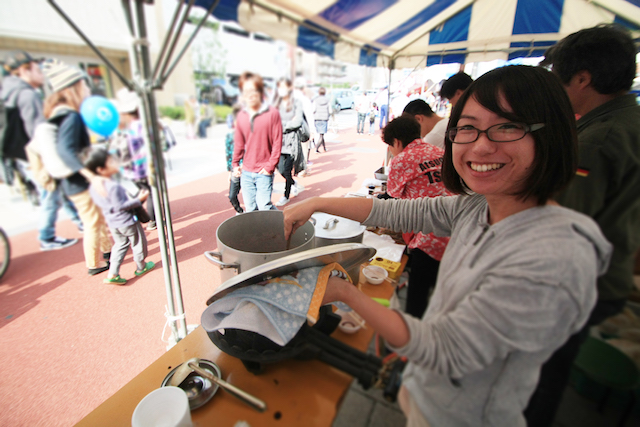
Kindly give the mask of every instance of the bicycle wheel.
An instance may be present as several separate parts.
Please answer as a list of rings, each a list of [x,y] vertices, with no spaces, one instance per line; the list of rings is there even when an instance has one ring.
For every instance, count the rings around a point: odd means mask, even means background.
[[[0,279],[4,275],[9,265],[10,257],[10,246],[8,237],[2,228],[0,228]]]

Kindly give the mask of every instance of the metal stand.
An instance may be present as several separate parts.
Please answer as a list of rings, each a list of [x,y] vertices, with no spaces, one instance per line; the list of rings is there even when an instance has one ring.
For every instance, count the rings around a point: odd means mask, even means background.
[[[175,344],[188,334],[181,289],[164,165],[156,103],[153,91],[162,89],[164,84],[219,1],[213,2],[185,45],[170,65],[174,50],[195,0],[190,0],[184,11],[184,2],[178,0],[170,27],[167,31],[155,67],[151,69],[151,64],[144,9],[144,4],[153,4],[153,0],[121,0],[124,13],[133,40],[130,52],[133,80],[127,80],[53,0],[47,0],[50,4],[119,79],[126,87],[136,92],[141,101],[140,116],[143,123],[145,145],[149,154],[149,179],[156,218],[167,298],[167,311],[166,315],[172,331],[171,343]]]

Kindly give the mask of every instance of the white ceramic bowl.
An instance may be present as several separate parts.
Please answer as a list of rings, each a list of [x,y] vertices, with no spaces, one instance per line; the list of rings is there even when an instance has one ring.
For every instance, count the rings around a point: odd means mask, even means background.
[[[352,317],[352,312],[347,312],[339,309],[334,313],[341,317],[340,324],[339,322],[338,328],[345,333],[352,334],[356,332],[361,329],[361,325]]]
[[[388,272],[384,268],[377,266],[373,265],[369,265],[362,270],[362,272],[369,283],[374,285],[378,285],[382,283],[388,276]]]
[[[345,316],[341,322],[339,324],[339,329],[343,332],[348,334],[352,334],[356,332],[361,329],[361,326],[352,319],[351,316]]]

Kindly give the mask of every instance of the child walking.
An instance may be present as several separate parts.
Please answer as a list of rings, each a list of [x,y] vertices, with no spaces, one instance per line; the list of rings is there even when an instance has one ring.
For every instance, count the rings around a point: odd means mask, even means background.
[[[89,190],[94,203],[101,208],[115,243],[111,250],[110,263],[108,276],[103,283],[121,285],[127,281],[119,275],[119,271],[129,246],[131,246],[134,260],[137,266],[135,276],[141,276],[154,268],[155,264],[151,261],[145,262],[147,254],[147,241],[142,226],[133,213],[133,209],[140,208],[149,195],[148,190],[142,189],[137,198],[130,199],[122,186],[111,177],[119,172],[118,162],[106,149],[101,147],[92,146],[85,149],[82,154],[84,166],[92,172],[109,179],[104,181],[107,197],[102,197],[92,185]]]

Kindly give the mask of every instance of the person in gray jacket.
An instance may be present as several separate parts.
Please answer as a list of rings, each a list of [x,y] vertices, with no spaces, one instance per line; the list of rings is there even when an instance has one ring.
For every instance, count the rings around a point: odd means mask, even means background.
[[[286,78],[282,78],[278,81],[277,88],[277,94],[273,105],[278,109],[282,121],[283,133],[281,153],[278,166],[278,170],[285,179],[285,187],[284,196],[274,206],[285,206],[290,200],[291,193],[294,197],[299,193],[293,175],[306,168],[306,163],[303,156],[301,143],[298,132],[303,123],[304,115],[302,102],[292,96],[292,84],[290,80]]]
[[[606,270],[613,249],[591,218],[558,205],[552,198],[569,183],[576,168],[576,130],[570,103],[557,77],[540,67],[512,66],[495,69],[476,80],[462,96],[453,111],[448,128],[442,172],[445,186],[457,196],[402,200],[390,200],[346,198],[334,199],[312,198],[284,209],[285,239],[316,210],[399,231],[417,231],[452,237],[441,262],[437,283],[427,311],[421,320],[381,306],[344,280],[331,278],[322,302],[342,301],[348,304],[400,354],[409,359],[398,398],[408,418],[408,425],[456,426],[526,426],[523,410],[537,382],[541,364],[571,335],[583,327],[596,300],[596,278]]]
[[[31,175],[28,167],[25,146],[33,138],[36,126],[45,120],[43,109],[43,102],[38,92],[45,82],[45,78],[41,68],[40,59],[33,58],[28,52],[17,50],[9,53],[5,59],[5,69],[11,74],[4,79],[1,96],[7,110],[8,114],[15,114],[13,120],[19,119],[15,124],[15,128],[3,137],[2,157],[7,161],[7,171],[10,175],[16,167],[32,199],[32,203],[40,205],[38,229],[38,237],[41,251],[46,251],[62,249],[76,244],[78,240],[74,238],[70,239],[56,236],[56,223],[59,211],[62,206],[81,232],[84,228],[75,207],[63,193],[57,182],[53,188],[45,189],[28,179]],[[7,175],[7,184],[11,183],[11,177]]]

